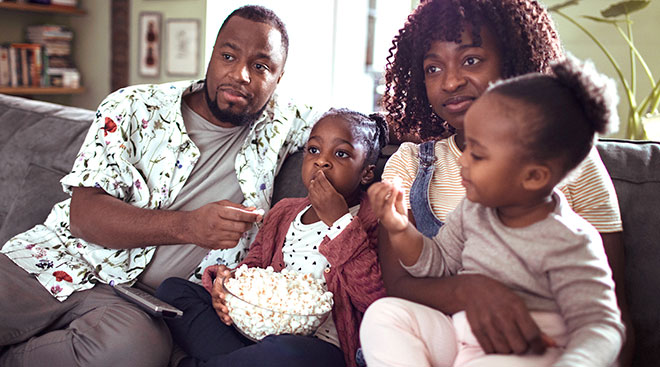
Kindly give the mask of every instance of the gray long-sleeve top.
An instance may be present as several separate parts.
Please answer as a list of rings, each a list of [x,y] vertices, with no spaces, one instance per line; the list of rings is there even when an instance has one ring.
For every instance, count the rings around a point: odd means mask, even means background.
[[[448,216],[445,224],[433,239],[424,238],[424,246],[417,263],[410,267],[405,267],[412,276],[419,277],[474,273],[485,275],[501,282],[522,297],[530,311],[560,312],[565,322],[569,333],[569,341],[562,356],[553,366],[609,366],[615,361],[624,339],[624,328],[617,304],[611,272],[599,233],[585,220],[571,210],[566,200],[560,192],[554,191],[553,196],[557,204],[554,211],[545,219],[523,228],[513,228],[503,225],[494,209],[464,199]]]

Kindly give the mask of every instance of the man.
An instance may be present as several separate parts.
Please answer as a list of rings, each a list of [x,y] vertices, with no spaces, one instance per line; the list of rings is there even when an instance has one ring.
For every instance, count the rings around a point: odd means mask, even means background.
[[[141,287],[155,289],[166,276],[189,276],[210,249],[227,249],[213,252],[212,261],[233,264],[241,259],[256,230],[255,225],[269,207],[274,177],[286,156],[303,145],[310,130],[312,110],[278,103],[274,92],[282,76],[288,50],[288,36],[283,23],[272,11],[258,6],[247,6],[235,10],[225,21],[219,31],[204,81],[135,86],[119,90],[107,97],[98,108],[95,120],[70,173],[62,179],[64,188],[72,193],[72,198],[56,205],[45,223],[15,237],[5,244],[0,255],[0,365],[49,365],[53,366],[104,365],[162,366],[168,364],[172,342],[165,324],[115,295],[110,285],[137,282]]]

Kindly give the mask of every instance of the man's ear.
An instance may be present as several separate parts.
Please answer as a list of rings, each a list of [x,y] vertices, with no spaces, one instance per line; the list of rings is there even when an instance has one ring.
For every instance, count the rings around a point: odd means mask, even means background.
[[[279,84],[281,79],[284,74],[284,70],[283,69],[279,76],[277,80],[277,84]]]
[[[551,182],[552,178],[552,172],[551,168],[547,165],[543,164],[529,164],[524,168],[523,175],[523,179],[522,184],[525,189],[532,191],[541,189],[547,186]]]
[[[374,169],[375,171],[375,165],[371,164],[372,165],[368,165],[363,169],[362,173],[361,184],[363,185],[367,185],[371,183],[374,179],[375,178],[375,174]]]

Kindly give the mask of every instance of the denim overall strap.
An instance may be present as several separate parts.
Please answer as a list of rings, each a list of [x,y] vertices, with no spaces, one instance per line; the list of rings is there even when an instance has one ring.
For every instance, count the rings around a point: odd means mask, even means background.
[[[434,167],[435,160],[434,141],[429,141],[421,144],[419,148],[419,167],[414,181],[411,187],[409,195],[412,213],[416,223],[416,228],[425,236],[431,238],[437,234],[439,229],[444,223],[435,216],[432,210],[429,197],[429,189],[435,166]]]

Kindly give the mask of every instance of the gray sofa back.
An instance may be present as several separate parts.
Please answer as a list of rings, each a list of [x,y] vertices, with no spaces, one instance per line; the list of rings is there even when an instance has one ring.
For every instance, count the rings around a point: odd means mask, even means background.
[[[0,94],[0,246],[13,235],[22,232],[43,221],[54,204],[69,197],[62,190],[59,181],[71,168],[75,158],[93,119],[93,111],[7,96]]]
[[[69,171],[94,116],[92,111],[33,101],[0,94],[0,247],[10,237],[44,221],[53,204],[69,197],[61,191],[59,179]],[[619,200],[624,226],[626,262],[626,289],[636,335],[635,366],[650,367],[660,365],[660,228],[660,147],[658,143],[603,140],[597,144],[600,154],[613,180]],[[300,178],[301,153],[296,153],[287,159],[276,179],[273,203],[284,197],[298,197],[307,195]],[[381,172],[387,158],[397,147],[388,145],[376,171]]]
[[[625,250],[625,280],[626,294],[635,331],[635,355],[634,366],[660,366],[660,143],[638,142],[604,139],[598,143],[599,152],[613,181],[617,194],[623,222]]]

